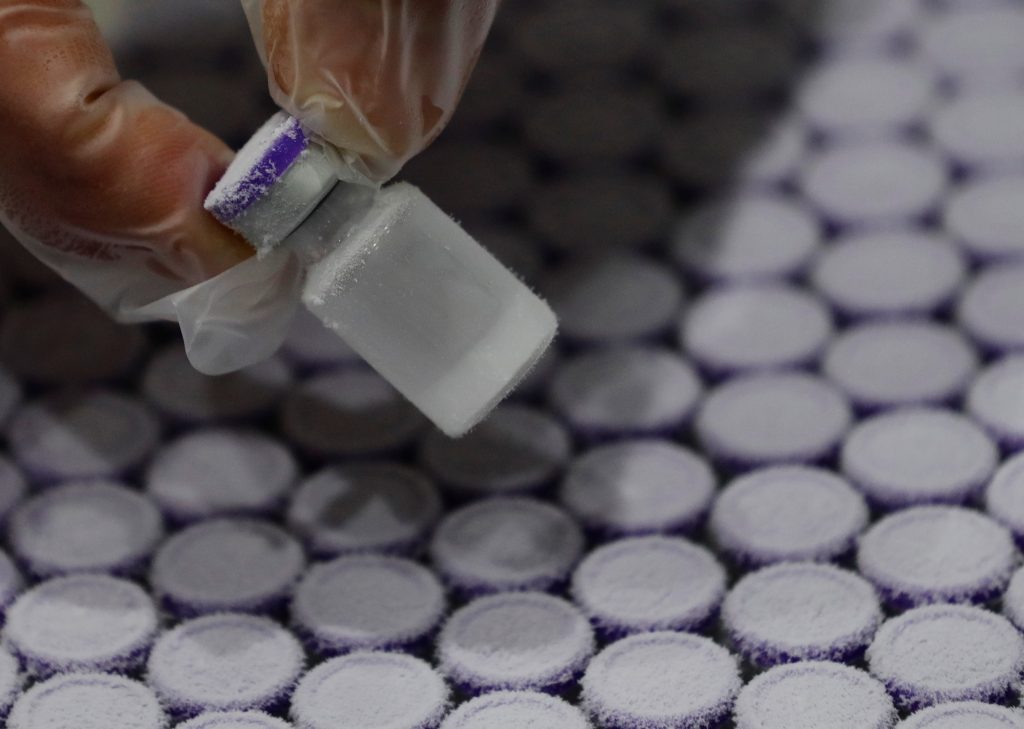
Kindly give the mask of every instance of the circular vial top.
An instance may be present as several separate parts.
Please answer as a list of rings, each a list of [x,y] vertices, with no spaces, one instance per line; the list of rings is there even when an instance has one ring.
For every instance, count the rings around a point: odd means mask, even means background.
[[[475,698],[463,704],[445,719],[440,729],[525,729],[590,729],[590,725],[581,711],[563,700],[543,693],[520,691],[499,691]]]
[[[404,654],[373,652],[357,652],[322,663],[304,676],[295,691],[292,699],[290,715],[297,729],[432,729],[438,725],[448,707],[449,690],[442,678],[424,661]]]
[[[292,621],[318,652],[330,655],[363,649],[387,649],[408,647],[429,635],[441,621],[446,607],[443,589],[437,579],[429,570],[409,560],[377,555],[343,557],[312,567],[305,575],[296,589],[291,608]]]
[[[166,729],[169,723],[154,693],[143,684],[120,676],[96,673],[73,673],[58,675],[46,681],[36,684],[17,700],[8,719],[7,729],[52,729],[56,727],[73,727],[77,729]]]
[[[582,707],[601,726],[641,727],[653,729],[697,728],[715,726],[727,717],[742,684],[736,659],[726,649],[703,637],[684,633],[656,632],[632,636],[610,644],[591,661],[582,680]]]
[[[1016,708],[1009,708],[975,701],[947,703],[928,708],[914,714],[897,725],[897,729],[966,729],[1024,729],[1024,711]]]
[[[287,631],[269,619],[239,614],[223,613],[185,622],[165,633],[157,641],[148,661],[148,681],[168,708],[177,716],[192,716],[208,710],[270,709],[283,703],[303,670],[305,659],[300,643]]]
[[[897,718],[896,710],[883,685],[862,670],[830,662],[803,662],[777,666],[758,676],[740,691],[734,713],[736,729],[889,729]]]
[[[993,170],[1018,167],[1024,160],[1024,93],[1012,86],[1007,86],[998,90],[984,89],[959,95],[939,106],[928,122],[931,136],[940,147],[962,164],[985,170]]]
[[[293,729],[291,724],[260,711],[228,711],[206,713],[180,725],[178,729]]]

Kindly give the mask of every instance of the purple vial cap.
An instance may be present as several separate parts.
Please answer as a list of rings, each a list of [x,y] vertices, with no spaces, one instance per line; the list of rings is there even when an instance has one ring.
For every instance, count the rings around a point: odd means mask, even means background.
[[[971,729],[1024,729],[1024,713],[1021,709],[998,706],[977,701],[947,703],[925,709],[912,715],[899,724],[896,729],[963,729],[967,726]]]
[[[8,719],[7,729],[52,729],[56,727],[72,727],[79,729],[167,729],[169,721],[153,691],[141,683],[121,676],[98,673],[72,673],[58,675],[46,681],[35,684],[16,701]]]

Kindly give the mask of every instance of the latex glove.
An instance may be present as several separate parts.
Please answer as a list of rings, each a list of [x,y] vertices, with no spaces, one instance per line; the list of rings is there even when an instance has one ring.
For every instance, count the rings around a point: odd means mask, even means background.
[[[248,246],[202,210],[202,201],[232,157],[225,145],[131,81],[122,81],[89,11],[79,0],[0,0],[0,222],[35,254],[123,322],[160,318],[179,321],[192,364],[208,374],[230,371],[266,357],[280,345],[297,302],[301,271],[285,252],[257,261]],[[294,78],[298,113],[335,144],[353,140],[352,159],[366,159],[375,179],[426,145],[449,117],[494,11],[481,15],[472,3],[418,0],[404,4],[381,0],[336,0],[332,2],[267,3],[257,41],[280,79]],[[333,104],[321,90],[303,97],[305,70],[316,66],[352,92],[343,105]],[[413,105],[390,94],[434,89],[438,96],[417,96]],[[442,48],[453,45],[452,64],[436,64]],[[296,75],[286,74],[284,58],[291,58]],[[465,28],[465,44],[455,31]]]

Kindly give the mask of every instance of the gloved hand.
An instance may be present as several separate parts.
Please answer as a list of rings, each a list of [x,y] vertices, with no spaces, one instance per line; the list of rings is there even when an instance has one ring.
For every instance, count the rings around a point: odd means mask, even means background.
[[[286,252],[260,260],[251,257],[251,248],[202,210],[202,200],[231,160],[231,152],[222,142],[152,96],[141,85],[120,79],[110,53],[88,9],[78,0],[0,0],[0,222],[35,254],[123,322],[160,318],[179,320],[192,363],[209,374],[233,370],[269,355],[279,344],[296,303],[300,272]],[[383,182],[432,140],[448,121],[494,17],[498,0],[243,0],[275,99],[337,148],[347,167],[372,181]]]

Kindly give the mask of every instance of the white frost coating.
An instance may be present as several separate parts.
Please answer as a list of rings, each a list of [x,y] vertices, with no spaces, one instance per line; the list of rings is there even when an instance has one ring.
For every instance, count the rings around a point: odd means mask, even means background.
[[[419,472],[395,463],[377,462],[325,468],[304,481],[292,496],[286,517],[289,528],[302,537],[314,552],[333,556],[344,553],[370,551],[407,552],[418,546],[441,515],[442,509],[440,496],[432,483]]]
[[[985,177],[966,183],[957,189],[945,206],[943,222],[946,229],[962,243],[970,254],[983,260],[1019,258],[1024,252],[1024,214],[1019,203],[1024,191],[1024,175],[1013,175]]]
[[[871,322],[848,329],[830,345],[823,362],[823,371],[859,406],[870,409],[913,404],[939,404],[952,401],[966,389],[979,365],[978,355],[966,338],[955,329],[921,320]]]
[[[723,604],[722,619],[729,636],[739,653],[755,664],[770,665],[797,660],[845,660],[868,646],[883,618],[877,594],[871,584],[855,574],[826,564],[788,563],[769,567],[744,577],[733,587]]]
[[[204,714],[180,725],[178,729],[291,729],[291,725],[282,720],[259,711],[230,711],[228,712],[212,712]]]
[[[289,440],[304,450],[322,457],[339,457],[381,454],[398,449],[412,442],[425,426],[422,416],[381,376],[367,369],[355,368],[330,372],[307,379],[289,394],[283,407],[282,427]]]
[[[600,344],[619,343],[651,337],[669,329],[676,319],[683,301],[682,287],[673,271],[663,264],[640,256],[618,253],[572,262],[550,272],[541,282],[541,289],[558,318],[564,336],[576,341]]]
[[[22,390],[20,385],[10,372],[0,363],[0,430],[4,427],[11,415],[15,410],[22,398]]]
[[[1006,356],[989,365],[975,380],[969,391],[965,405],[967,412],[989,432],[999,442],[1015,449],[1019,445],[1024,443],[1024,356]]]
[[[593,550],[580,564],[573,575],[571,593],[574,601],[596,626],[613,633],[670,630],[695,630],[711,617],[725,595],[726,573],[708,550],[684,540],[655,536],[620,540]]]
[[[757,677],[741,690],[737,699],[734,713],[736,729],[878,729],[890,729],[898,718],[895,708],[883,685],[861,670],[830,662],[804,662],[778,666]]]
[[[73,572],[94,571],[133,571],[151,553],[163,536],[162,520],[158,510],[146,497],[112,481],[61,485],[20,505],[12,515],[9,531],[9,538],[13,550],[35,575],[43,577]]]
[[[562,599],[539,593],[526,592],[495,595],[478,599],[453,613],[443,628],[437,643],[440,669],[452,682],[479,691],[500,689],[539,690],[572,682],[584,668],[594,649],[594,637],[589,623],[576,607]]]
[[[923,215],[940,202],[947,184],[948,173],[942,158],[929,148],[906,142],[889,141],[838,144],[808,158],[800,176],[800,183],[804,193],[826,215],[841,223],[862,227],[893,224]]]
[[[157,454],[148,469],[145,480],[146,491],[166,514],[183,521],[199,519],[212,516],[266,512],[282,501],[298,475],[298,466],[290,451],[283,443],[255,431],[211,428],[189,433],[163,447]]]
[[[188,621],[165,633],[157,640],[148,662],[147,680],[165,705],[177,714],[194,715],[206,710],[265,709],[281,701],[291,690],[304,668],[305,659],[301,646],[291,634],[269,619],[237,614],[224,613]]]
[[[932,14],[919,31],[923,53],[938,69],[952,77],[968,81],[984,82],[1000,79],[1011,83],[1024,68],[1024,49],[1019,41],[1024,33],[1024,11],[1014,5],[991,8],[964,8],[958,11]]]
[[[678,444],[663,440],[646,439],[621,442],[593,448],[575,459],[559,489],[559,497],[563,505],[587,527],[613,534],[637,534],[655,532],[683,531],[696,527],[710,507],[716,484],[716,477],[707,462],[696,453]]]
[[[858,570],[880,590],[887,601],[915,605],[944,602],[968,602],[991,599],[1003,591],[1018,563],[1018,557],[1010,534],[1006,529],[982,514],[958,507],[924,506],[900,511],[884,518],[869,529],[861,538],[857,556]]]
[[[966,277],[967,268],[962,254],[949,239],[915,229],[849,235],[823,250],[814,263],[810,277],[812,285],[828,300],[847,315],[856,316],[907,314],[926,314],[951,301]]]
[[[810,211],[789,199],[773,194],[762,193],[742,195],[706,206],[680,224],[673,237],[671,254],[684,268],[710,280],[731,282],[761,280],[787,276],[798,272],[807,262],[820,243],[821,235],[820,226]]]
[[[715,388],[704,400],[696,418],[696,430],[701,443],[713,456],[742,466],[812,461],[825,457],[835,448],[850,426],[853,416],[846,398],[832,385],[822,378],[796,371],[768,374],[756,374],[735,378]]]
[[[841,57],[818,66],[802,83],[797,94],[797,104],[808,123],[829,135],[855,136],[868,135],[885,135],[923,119],[935,100],[936,78],[929,68],[922,64],[896,58],[857,58]]]
[[[960,299],[957,310],[957,321],[975,341],[985,348],[995,350],[1024,348],[1024,320],[1018,315],[1024,306],[1024,264],[992,264],[973,277]]]
[[[803,560],[824,561],[836,559],[853,548],[855,537],[868,525],[868,509],[863,498],[843,479],[828,471],[800,466],[782,466],[760,469],[734,480],[720,493],[711,513],[710,526],[712,536],[717,545],[739,562],[755,566],[778,562]]]
[[[259,610],[286,596],[303,571],[305,560],[301,546],[288,533],[268,522],[240,518],[208,520],[178,532],[163,543],[154,558],[150,574],[151,586],[159,598],[171,600],[182,610],[199,614],[227,610]]]
[[[549,307],[416,188],[403,182],[384,189],[375,199],[372,207],[339,247],[309,269],[302,301],[412,403],[449,435],[462,435],[478,422],[526,375],[554,337],[557,322]],[[295,235],[315,235],[313,216]]]
[[[50,729],[68,727],[79,729],[164,729],[170,724],[154,693],[143,684],[119,676],[95,673],[60,675],[36,684],[16,701],[7,723],[8,729]]]
[[[462,705],[446,718],[439,729],[590,729],[590,724],[580,710],[558,698],[540,693],[516,691],[499,691],[475,698]]]
[[[237,420],[266,412],[276,405],[291,383],[291,373],[280,359],[272,358],[230,374],[213,377],[201,374],[192,367],[180,345],[175,344],[163,349],[151,358],[144,374],[141,389],[146,398],[164,413],[171,417],[188,423]]]
[[[703,367],[713,372],[722,373],[803,365],[814,361],[821,353],[833,332],[831,316],[827,308],[814,294],[789,286],[775,284],[745,287],[737,286],[711,291],[689,306],[679,328],[679,336],[683,349]]]
[[[38,479],[54,481],[77,479],[112,477],[138,466],[158,444],[160,427],[156,416],[142,401],[108,390],[98,390],[88,393],[57,393],[29,403],[17,412],[9,425],[8,436],[12,452],[18,464]]]
[[[889,509],[929,502],[963,503],[981,490],[998,465],[998,452],[992,440],[971,420],[951,410],[935,408],[906,408],[875,416],[859,423],[846,438],[841,453],[841,468],[844,474],[866,494],[869,500]]]
[[[565,466],[571,456],[572,444],[566,429],[552,416],[538,409],[518,404],[504,404],[498,406],[482,423],[461,439],[455,440],[445,437],[440,431],[432,430],[424,438],[419,453],[421,464],[446,487],[457,494],[469,496],[506,494],[527,491],[551,481]]]
[[[140,667],[158,628],[157,610],[151,598],[134,583],[98,574],[57,578],[40,584],[20,596],[8,611],[4,628],[4,642],[24,663],[32,676],[44,678],[59,672],[78,671],[128,672]]]
[[[296,689],[292,700],[290,716],[297,729],[434,729],[443,717],[449,703],[449,690],[442,679],[427,663],[407,655],[388,653],[358,652],[323,663],[305,675]]]
[[[1017,708],[1010,708],[979,702],[953,702],[929,708],[916,713],[899,724],[897,729],[979,729],[1024,729],[1024,711]]]
[[[334,654],[364,649],[404,647],[426,637],[441,622],[446,606],[443,588],[430,571],[412,561],[390,557],[366,555],[340,558],[311,567],[298,585],[291,606],[292,621],[302,633],[309,636],[319,653]]]
[[[1017,688],[1021,671],[1024,667],[1024,640],[1011,623],[1002,617],[979,608],[950,605],[936,605],[914,609],[883,624],[867,653],[871,673],[885,683],[890,692],[897,691],[902,708],[919,708],[944,702],[976,699],[991,702],[1010,690]]]
[[[1024,536],[1024,454],[1018,454],[1003,462],[985,491],[985,507],[990,516],[1010,529],[1017,538]]]
[[[641,727],[645,729],[675,729],[679,727],[712,727],[726,717],[742,684],[736,659],[725,649],[706,638],[682,633],[657,632],[628,637],[609,645],[592,660],[583,678],[582,707],[601,726]]]
[[[632,433],[643,434],[678,429],[689,419],[702,392],[702,386],[691,365],[676,353],[663,348],[637,346],[608,349],[580,355],[559,365],[549,385],[548,398],[553,408],[564,416],[573,428],[590,433]]]
[[[583,551],[584,539],[579,527],[565,512],[545,502],[523,498],[495,498],[477,502],[450,513],[442,521],[434,533],[430,547],[430,554],[434,564],[443,577],[457,588],[473,592],[532,589],[546,589],[565,579]]]
[[[13,509],[25,496],[27,489],[26,479],[18,467],[3,455],[0,455],[0,521],[4,521]]]
[[[1017,168],[1024,159],[1024,94],[1011,85],[1000,89],[968,92],[953,98],[938,108],[929,120],[930,135],[937,145],[961,163],[987,171],[999,171]]]

